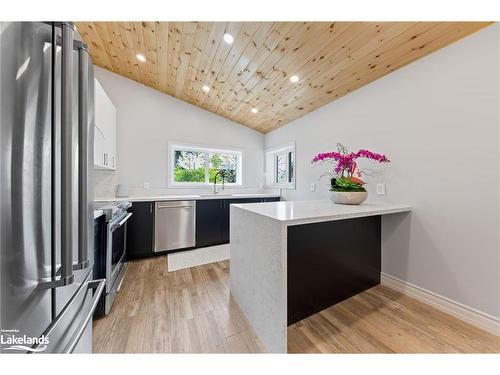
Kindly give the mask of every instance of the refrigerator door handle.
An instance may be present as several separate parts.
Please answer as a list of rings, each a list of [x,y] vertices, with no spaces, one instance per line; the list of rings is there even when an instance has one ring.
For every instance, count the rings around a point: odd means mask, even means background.
[[[90,213],[88,203],[88,168],[89,146],[88,144],[90,131],[88,117],[88,70],[89,56],[86,44],[78,41],[74,41],[74,46],[78,51],[78,80],[79,84],[78,97],[78,194],[78,262],[73,265],[73,270],[85,269],[89,267],[89,261],[88,252],[89,240],[88,236],[89,222],[88,222]]]
[[[73,149],[73,112],[72,107],[73,79],[73,50],[74,28],[72,24],[62,23],[62,68],[61,107],[61,182],[61,254],[61,279],[65,278],[69,278],[73,279],[73,271],[72,266],[73,258],[72,254],[73,238],[73,196],[72,181],[74,160]]]
[[[72,72],[73,66],[73,49],[74,27],[72,23],[66,22],[62,22],[60,25],[62,33],[61,64],[61,230],[61,267],[56,276],[52,280],[40,283],[38,287],[42,289],[56,288],[72,284],[74,280],[73,269],[72,245],[73,239],[72,224],[73,210],[72,205],[73,193],[72,184],[73,150],[72,140],[73,132],[72,94],[73,90]]]
[[[87,326],[91,320],[98,303],[103,292],[105,287],[106,281],[105,279],[97,279],[99,280],[94,280],[88,283],[88,288],[94,290],[91,306],[89,311],[78,327],[70,343],[69,342],[63,351],[64,354],[69,354],[73,352],[84,332]]]

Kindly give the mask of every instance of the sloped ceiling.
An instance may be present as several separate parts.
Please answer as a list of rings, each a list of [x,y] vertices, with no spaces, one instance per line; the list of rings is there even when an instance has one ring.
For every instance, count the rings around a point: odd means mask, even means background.
[[[266,133],[343,96],[391,72],[486,26],[489,22],[187,22],[77,22],[76,26],[89,47],[93,61],[96,65],[257,130]],[[231,34],[234,43],[226,43],[224,34]],[[137,54],[144,56],[145,61],[138,61]],[[291,82],[291,76],[297,76],[298,82]],[[202,86],[208,86],[210,90],[205,92]]]

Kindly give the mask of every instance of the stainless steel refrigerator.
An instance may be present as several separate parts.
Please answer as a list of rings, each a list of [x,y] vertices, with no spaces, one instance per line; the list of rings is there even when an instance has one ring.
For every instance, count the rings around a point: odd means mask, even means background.
[[[0,311],[1,353],[64,353],[92,351],[92,314],[104,287],[104,280],[92,281],[93,255],[93,190],[92,186],[94,102],[93,66],[86,46],[71,23],[61,22],[0,22],[0,117],[0,238],[1,244],[0,263]]]

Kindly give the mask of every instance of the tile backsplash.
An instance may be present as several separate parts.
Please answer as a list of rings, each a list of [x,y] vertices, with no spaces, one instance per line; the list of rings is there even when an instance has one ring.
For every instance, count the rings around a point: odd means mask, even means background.
[[[118,173],[115,171],[102,170],[94,169],[94,195],[95,199],[111,199],[115,197],[117,186],[119,184]],[[126,185],[128,192],[128,196],[150,196],[175,195],[208,193],[212,190],[208,187],[205,189],[185,189],[161,187],[153,187],[146,189],[141,187]],[[239,187],[241,188],[226,188],[225,192],[229,194],[234,193],[259,193],[263,192],[270,193],[279,193],[279,190],[273,189],[274,190]]]
[[[100,170],[94,168],[94,195],[96,199],[105,198],[110,198],[115,196],[115,193],[118,182],[118,175],[116,171]]]

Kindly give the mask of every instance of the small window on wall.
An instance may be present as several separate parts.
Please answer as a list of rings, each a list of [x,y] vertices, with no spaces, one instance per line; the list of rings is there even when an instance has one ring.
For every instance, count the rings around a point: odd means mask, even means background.
[[[282,188],[295,189],[295,143],[290,143],[285,145],[271,148],[266,150],[265,160],[266,166],[266,186],[273,188]]]
[[[179,187],[204,186],[214,183],[215,177],[218,172],[223,171],[225,184],[234,185],[241,185],[242,163],[242,152],[238,150],[222,149],[216,149],[198,146],[191,146],[176,144],[169,144],[170,153],[169,174],[169,181],[170,185]],[[220,174],[217,179],[218,183],[222,180]]]

